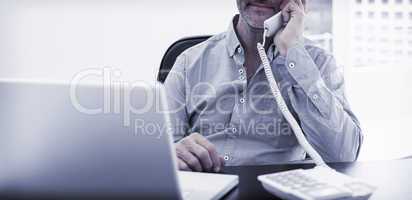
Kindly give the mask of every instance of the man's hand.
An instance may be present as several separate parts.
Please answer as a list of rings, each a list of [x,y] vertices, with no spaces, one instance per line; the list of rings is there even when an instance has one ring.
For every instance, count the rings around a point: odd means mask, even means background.
[[[176,152],[178,160],[179,169],[185,171],[208,172],[220,172],[224,164],[224,160],[218,154],[215,146],[211,143],[204,137],[197,133],[195,133],[182,139],[182,140],[175,144]]]
[[[275,38],[275,43],[281,55],[286,56],[288,49],[292,47],[296,43],[303,37],[304,25],[305,11],[305,7],[301,0],[289,0],[284,2],[286,3],[282,7],[282,15],[283,19],[287,24],[284,29],[279,31]]]

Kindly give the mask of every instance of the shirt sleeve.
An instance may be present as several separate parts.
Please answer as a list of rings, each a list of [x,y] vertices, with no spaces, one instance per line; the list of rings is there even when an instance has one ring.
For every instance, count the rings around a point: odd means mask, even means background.
[[[332,55],[327,55],[323,52],[313,58],[311,56],[305,48],[302,43],[298,43],[289,49],[285,60],[285,64],[291,77],[298,83],[287,91],[293,108],[297,114],[302,128],[308,140],[313,146],[327,162],[336,162],[355,161],[359,153],[363,138],[359,122],[349,106],[345,95],[343,71],[336,64],[335,60]]]
[[[188,119],[186,107],[186,91],[185,86],[186,78],[185,65],[186,63],[184,53],[177,58],[175,63],[173,67],[169,73],[166,79],[164,84],[168,101],[168,105],[173,132],[173,137],[175,142],[179,141],[186,135],[188,128]]]

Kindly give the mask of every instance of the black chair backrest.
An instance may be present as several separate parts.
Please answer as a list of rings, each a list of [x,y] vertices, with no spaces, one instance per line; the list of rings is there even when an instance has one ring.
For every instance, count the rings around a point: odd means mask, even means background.
[[[212,36],[196,36],[192,37],[189,37],[181,39],[172,44],[168,49],[163,57],[158,74],[157,80],[162,83],[164,83],[178,56],[187,49],[200,43],[205,41],[211,37]]]

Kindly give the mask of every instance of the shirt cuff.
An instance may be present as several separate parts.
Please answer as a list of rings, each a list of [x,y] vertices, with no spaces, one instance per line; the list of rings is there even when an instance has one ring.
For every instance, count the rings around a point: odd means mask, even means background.
[[[320,71],[314,62],[312,58],[306,50],[302,42],[297,42],[288,50],[287,55],[285,59],[285,65],[288,70],[290,74],[297,83],[303,90],[307,96],[315,106],[322,114],[322,115],[327,116],[328,114],[327,104],[328,94],[326,86],[321,77]]]

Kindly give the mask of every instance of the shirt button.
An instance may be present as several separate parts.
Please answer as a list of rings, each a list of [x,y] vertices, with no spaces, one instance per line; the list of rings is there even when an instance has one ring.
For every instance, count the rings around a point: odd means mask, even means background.
[[[227,153],[224,157],[225,162],[226,161],[229,161],[230,159],[230,157]]]
[[[242,69],[240,69],[239,72],[242,76],[244,74],[244,70]]]
[[[238,53],[241,54],[243,50],[241,50],[243,49],[239,47],[237,50]]]
[[[316,94],[314,94],[312,98],[315,100],[318,100],[319,98],[320,97]]]
[[[290,63],[289,64],[289,68],[294,69],[295,68],[295,64],[296,63],[292,62]]]
[[[241,104],[244,104],[245,102],[245,98],[241,98],[240,101]]]
[[[233,127],[232,130],[233,133],[236,133],[237,132],[237,128]]]
[[[240,76],[240,78],[239,76],[240,80],[245,80],[245,76]]]

